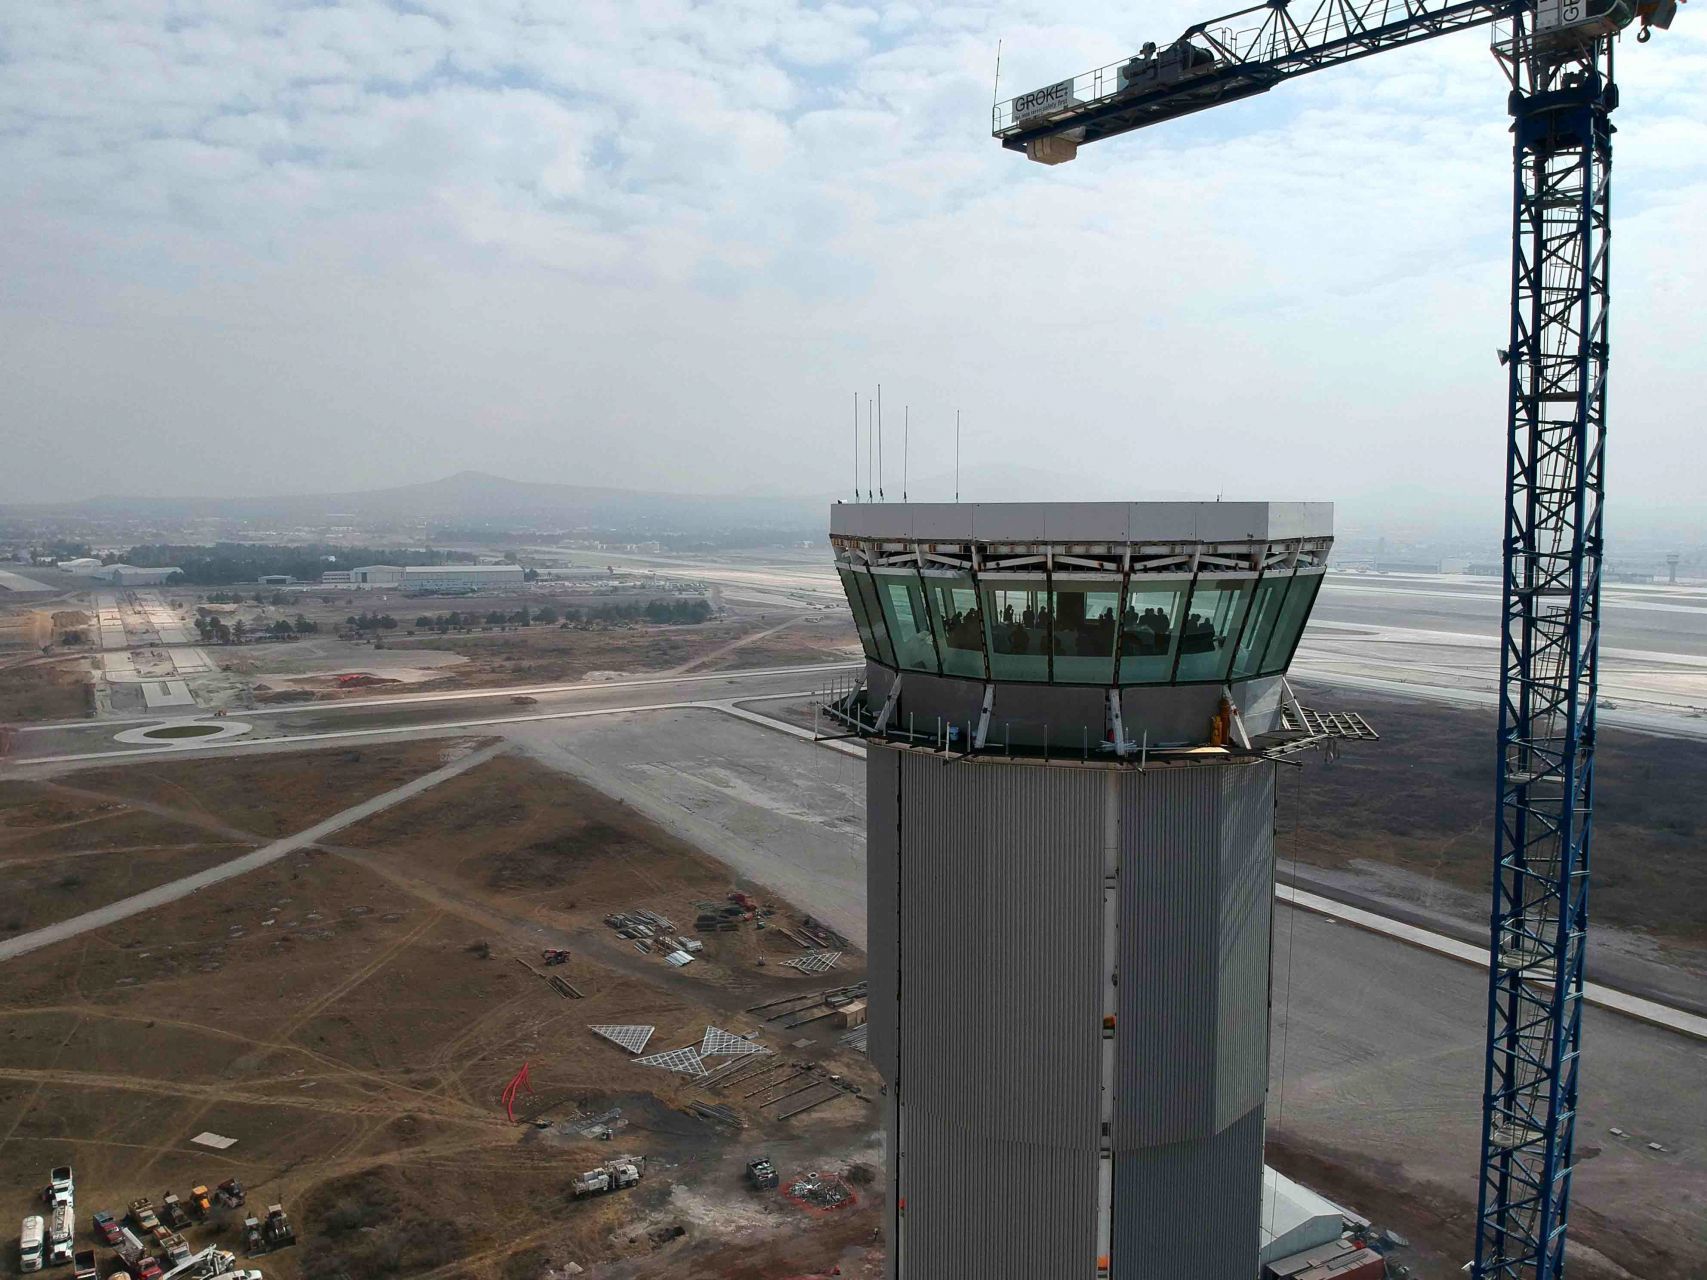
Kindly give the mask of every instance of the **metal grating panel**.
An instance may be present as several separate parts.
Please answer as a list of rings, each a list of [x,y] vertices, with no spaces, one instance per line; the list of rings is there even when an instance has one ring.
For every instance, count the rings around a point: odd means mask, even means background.
[[[828,952],[816,951],[784,962],[786,966],[795,968],[804,974],[810,975],[825,972],[835,967],[840,960],[843,953],[839,951]]]
[[[655,1030],[653,1025],[620,1024],[590,1025],[588,1029],[633,1054],[642,1054]]]
[[[688,1047],[635,1059],[636,1064],[650,1066],[673,1072],[696,1077],[702,1077],[709,1074],[696,1048]]]
[[[1361,714],[1353,712],[1337,712],[1321,711],[1287,702],[1282,707],[1282,727],[1288,731],[1303,732],[1314,738],[1333,738],[1374,741],[1379,739],[1379,735]]]
[[[735,1057],[770,1053],[769,1049],[746,1038],[712,1026],[707,1026],[698,1053],[702,1058],[716,1056]]]

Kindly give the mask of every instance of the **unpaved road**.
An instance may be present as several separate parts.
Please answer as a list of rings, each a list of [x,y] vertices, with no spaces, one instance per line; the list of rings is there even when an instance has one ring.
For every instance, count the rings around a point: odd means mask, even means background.
[[[82,914],[0,942],[0,961],[5,961],[159,907],[214,884],[239,876],[314,844],[325,837],[423,793],[497,755],[508,747],[499,743],[469,754],[415,780],[362,802],[296,834],[277,840],[229,861]]]

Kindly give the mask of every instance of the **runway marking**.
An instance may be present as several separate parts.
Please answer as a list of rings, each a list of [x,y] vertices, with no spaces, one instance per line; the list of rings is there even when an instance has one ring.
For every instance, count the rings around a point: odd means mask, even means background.
[[[247,718],[320,711],[330,712],[371,707],[394,707],[430,703],[631,688],[670,684],[709,682],[720,680],[735,681],[772,676],[819,674],[860,668],[865,664],[863,659],[856,661],[756,669],[739,669],[690,675],[648,677],[625,680],[525,686],[504,686],[490,689],[452,691],[316,703],[297,703],[242,710],[241,714]],[[160,716],[103,719],[99,721],[79,720],[16,726],[19,733],[83,729],[98,725],[150,724],[159,722]]]
[[[1485,970],[1490,964],[1489,950],[1296,888],[1276,885],[1277,901],[1334,919]],[[1707,1042],[1707,1018],[1595,983],[1584,983],[1586,1003]]]

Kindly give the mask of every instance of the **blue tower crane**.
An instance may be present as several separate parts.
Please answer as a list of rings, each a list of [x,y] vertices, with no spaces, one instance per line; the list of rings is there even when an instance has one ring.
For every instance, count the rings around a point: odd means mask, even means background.
[[[992,132],[1006,146],[1046,165],[1070,161],[1082,145],[1269,91],[1291,78],[1467,28],[1491,27],[1494,54],[1510,85],[1514,167],[1510,335],[1500,357],[1508,372],[1507,464],[1496,822],[1478,1220],[1473,1275],[1490,1280],[1556,1280],[1563,1275],[1578,1096],[1591,834],[1601,576],[1609,285],[1609,185],[1617,90],[1612,71],[1615,40],[1634,23],[1643,43],[1675,18],[1675,0],[1270,0],[1189,28],[1171,43],[996,104]]]

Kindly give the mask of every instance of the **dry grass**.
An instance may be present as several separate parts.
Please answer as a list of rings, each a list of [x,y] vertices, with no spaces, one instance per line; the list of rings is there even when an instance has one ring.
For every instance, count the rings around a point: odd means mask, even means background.
[[[761,935],[731,935],[683,974],[630,950],[596,919],[608,905],[650,905],[673,914],[727,887],[726,872],[621,805],[527,762],[501,758],[341,836],[336,848],[299,853],[162,909],[39,951],[12,970],[0,1018],[0,1178],[18,1189],[36,1186],[52,1163],[74,1163],[84,1212],[236,1175],[260,1204],[280,1200],[291,1209],[304,1244],[261,1263],[268,1276],[536,1278],[547,1263],[575,1260],[594,1274],[775,1278],[827,1270],[873,1227],[876,1206],[829,1221],[777,1210],[767,1227],[732,1241],[715,1222],[680,1218],[672,1192],[680,1185],[711,1205],[751,1202],[738,1173],[752,1145],[816,1164],[861,1144],[876,1120],[868,1104],[849,1101],[788,1123],[751,1115],[751,1130],[732,1138],[680,1110],[691,1083],[632,1063],[584,1029],[589,1022],[653,1022],[660,1048],[695,1042],[707,1023],[747,1030],[746,1004],[811,982],[752,965]],[[102,794],[145,795],[164,812],[100,808],[92,797],[10,784],[0,798],[61,849],[107,821],[128,840],[154,822],[194,831],[223,820],[263,833],[293,829],[438,761],[395,748],[340,766],[341,753],[183,761],[101,772]],[[498,1093],[524,1060],[532,1064],[528,1113],[557,1121],[620,1107],[629,1125],[616,1145],[505,1123]],[[620,1148],[649,1156],[648,1177],[639,1189],[588,1203],[570,1200],[569,1179]],[[564,973],[587,997],[567,1001],[524,966],[546,941],[575,951]],[[871,1086],[870,1067],[831,1046],[810,1055]],[[239,1139],[222,1154],[188,1144],[204,1128]],[[234,1238],[234,1217],[191,1239]]]
[[[1310,694],[1315,705],[1364,709],[1384,736],[1379,743],[1351,744],[1332,765],[1308,754],[1298,802],[1298,836],[1283,838],[1279,852],[1307,864],[1339,868],[1359,859],[1391,864],[1480,893],[1488,884],[1492,853],[1495,724],[1492,711],[1468,710],[1330,689]],[[1596,920],[1696,946],[1707,945],[1707,860],[1699,855],[1707,830],[1707,793],[1692,783],[1707,772],[1707,744],[1602,729],[1597,750],[1593,909]]]
[[[70,661],[30,663],[26,665],[13,665],[0,670],[0,722],[24,723],[76,719],[90,710],[90,689],[87,659]]]

